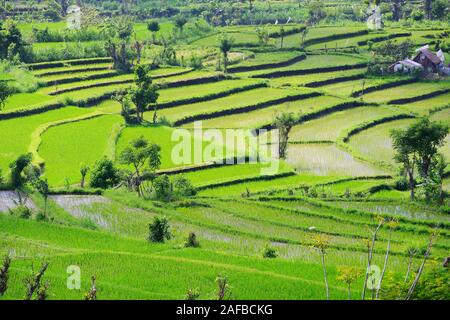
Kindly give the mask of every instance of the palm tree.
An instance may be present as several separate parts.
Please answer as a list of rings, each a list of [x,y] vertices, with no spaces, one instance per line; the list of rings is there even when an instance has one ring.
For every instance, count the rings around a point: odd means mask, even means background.
[[[326,290],[326,295],[328,301],[329,299],[329,288],[326,269],[325,258],[326,251],[329,246],[329,238],[321,234],[316,235],[313,239],[312,247],[316,249],[320,252],[321,256],[322,263]]]
[[[228,54],[232,47],[234,42],[234,39],[226,34],[222,34],[219,39],[219,47],[220,51],[223,55],[223,60],[224,70],[225,74],[227,72],[228,62]]]
[[[304,47],[305,40],[307,35],[309,31],[309,30],[306,26],[305,29],[304,28],[301,34],[302,36],[302,42],[301,47]]]
[[[295,124],[297,124],[299,118],[292,113],[288,113],[284,112],[276,116],[274,123],[274,126],[278,129],[279,139],[279,157],[284,160],[286,157],[288,142],[289,138],[289,134]]]
[[[152,41],[154,45],[156,41],[156,33],[160,30],[160,26],[158,22],[156,20],[152,20],[147,23],[147,28],[152,34]]]

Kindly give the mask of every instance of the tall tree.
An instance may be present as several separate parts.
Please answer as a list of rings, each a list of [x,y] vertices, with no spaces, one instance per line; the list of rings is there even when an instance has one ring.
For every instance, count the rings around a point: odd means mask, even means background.
[[[287,150],[289,138],[290,130],[291,132],[293,126],[298,123],[298,118],[292,113],[287,113],[285,112],[277,115],[274,122],[274,126],[278,129],[279,141],[279,156],[281,159],[285,159],[287,155]]]
[[[120,160],[122,164],[130,165],[133,167],[134,173],[131,179],[133,187],[140,197],[144,195],[141,187],[142,181],[143,170],[147,170],[148,172],[155,173],[159,168],[161,164],[161,157],[160,152],[161,148],[155,144],[150,144],[142,135],[141,137],[131,142],[131,146],[122,151],[120,155]]]
[[[425,14],[425,17],[430,20],[432,19],[432,0],[423,0],[423,6]]]
[[[158,22],[159,21],[153,20],[147,22],[147,28],[152,34],[152,41],[154,45],[156,42],[156,34],[159,30],[160,32],[160,26]]]
[[[391,134],[393,141],[393,147],[396,152],[394,160],[402,165],[402,169],[406,178],[408,182],[408,186],[410,190],[410,199],[413,200],[415,199],[415,194],[416,182],[415,177],[416,157],[417,153],[412,146],[411,137],[408,136],[406,130],[394,130]]]
[[[406,132],[409,137],[413,147],[417,152],[418,160],[421,169],[420,173],[422,177],[429,177],[433,158],[437,156],[438,152],[438,149],[444,145],[445,139],[449,133],[449,126],[440,122],[433,122],[428,118],[423,118],[409,127]]]
[[[139,122],[143,122],[144,112],[149,110],[149,106],[156,103],[159,96],[157,91],[158,87],[152,83],[152,79],[144,66],[138,66],[135,71],[135,87],[130,90],[130,96],[132,100],[136,107],[136,114]]]
[[[11,96],[12,92],[12,91],[5,81],[0,81],[0,110],[1,110],[5,107],[7,99]]]
[[[219,38],[219,47],[221,54],[222,52],[223,58],[224,71],[226,74],[228,67],[228,54],[232,47],[234,43],[234,39],[231,37],[224,33]]]
[[[183,33],[184,26],[186,25],[187,21],[187,20],[182,14],[175,19],[175,23],[180,33]]]

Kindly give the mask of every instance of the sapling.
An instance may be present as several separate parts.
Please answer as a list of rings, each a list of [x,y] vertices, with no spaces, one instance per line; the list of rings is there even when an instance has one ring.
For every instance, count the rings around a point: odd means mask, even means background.
[[[6,255],[4,259],[2,267],[0,269],[0,296],[4,295],[8,287],[9,271],[10,266],[11,262],[11,259],[9,255]]]
[[[349,267],[338,268],[339,273],[337,279],[341,281],[347,285],[348,291],[348,300],[351,300],[351,287],[352,283],[358,279],[360,275],[359,270],[355,268]]]
[[[219,275],[218,276],[216,279],[216,282],[218,286],[218,290],[216,296],[217,296],[217,300],[222,301],[220,300],[224,300],[231,297],[231,290],[227,277]]]
[[[386,270],[390,251],[392,231],[396,229],[398,225],[398,223],[396,219],[392,219],[387,222],[388,229],[389,227],[389,232],[387,248],[383,267],[378,284],[376,292],[376,297],[378,300],[380,290],[382,283]]]
[[[437,229],[431,234],[427,249],[424,255],[424,257],[414,280],[411,286],[408,291],[407,296],[406,294],[405,300],[410,300],[413,294],[422,274],[426,263],[430,255],[433,244],[436,239],[438,235]]]
[[[84,300],[92,301],[97,300],[97,294],[96,279],[95,275],[91,277],[91,287],[87,293],[85,295]]]
[[[26,291],[25,297],[24,300],[30,300],[32,299],[34,294],[40,292],[38,291],[42,289],[41,286],[41,281],[47,269],[49,264],[48,263],[44,263],[38,273],[30,275],[30,276],[25,279]]]
[[[378,224],[374,230],[375,231],[370,230],[372,234],[372,237],[371,242],[367,242],[368,252],[368,263],[363,286],[362,296],[362,300],[365,300],[365,296],[367,287],[367,283],[369,276],[369,271],[371,268],[373,255],[373,251],[377,237],[377,235],[380,229],[384,223],[385,222],[383,218],[382,217],[378,217]]]
[[[409,257],[408,264],[408,266],[404,281],[404,284],[406,284],[408,280],[411,269],[412,268],[413,258],[418,254],[419,250],[419,249],[412,247],[411,247],[407,249],[407,253]]]
[[[192,300],[197,300],[199,298],[200,294],[198,289],[194,289],[190,288],[187,292],[185,298],[185,300],[194,301]]]
[[[326,251],[329,246],[329,241],[328,237],[318,234],[313,239],[312,247],[316,249],[320,252],[321,256],[322,263],[326,290],[326,295],[328,301],[329,299],[329,288],[326,269],[325,258]]]

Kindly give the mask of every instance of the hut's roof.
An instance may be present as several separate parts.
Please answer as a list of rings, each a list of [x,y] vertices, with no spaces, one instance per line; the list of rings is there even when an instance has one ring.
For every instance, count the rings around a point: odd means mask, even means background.
[[[427,48],[421,48],[418,50],[419,52],[414,59],[415,60],[417,59],[420,54],[422,54],[432,62],[432,63],[437,65],[441,63],[442,62],[440,58],[435,54],[432,52]]]

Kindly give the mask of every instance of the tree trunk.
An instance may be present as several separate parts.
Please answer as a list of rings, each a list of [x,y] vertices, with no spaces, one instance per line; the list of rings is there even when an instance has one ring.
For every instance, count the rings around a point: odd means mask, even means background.
[[[376,295],[376,299],[380,298],[379,297],[379,294],[384,276],[385,272],[386,272],[389,255],[391,242],[391,234],[392,230],[390,230],[389,235],[389,237],[387,247],[384,264],[382,272],[380,276],[379,282],[377,288]]]
[[[410,197],[410,198],[412,201],[415,200],[415,187],[414,174],[413,170],[408,170],[407,174],[408,174],[409,179]]]
[[[328,284],[326,268],[325,261],[325,254],[323,250],[321,252],[322,257],[322,261],[324,276],[325,283],[326,289],[326,295],[328,301],[329,299],[329,288]]]
[[[413,255],[410,255],[408,263],[408,266],[406,274],[404,281],[404,284],[406,284],[409,277],[410,272],[412,267],[413,257]]]
[[[377,234],[383,223],[384,222],[380,222],[375,230],[373,234],[372,242],[369,248],[368,257],[368,264],[365,276],[363,289],[362,296],[362,300],[365,300],[365,295],[367,287],[367,283],[369,275],[369,269],[371,266],[372,259],[373,255],[373,251],[376,240],[376,238]]]
[[[427,249],[425,253],[424,258],[416,276],[409,290],[405,299],[406,300],[410,300],[420,279],[422,273],[424,269],[426,262],[428,259],[433,243],[435,237],[434,233],[430,239]]]
[[[227,52],[224,52],[224,59],[223,63],[224,67],[224,72],[227,73],[228,61]]]

